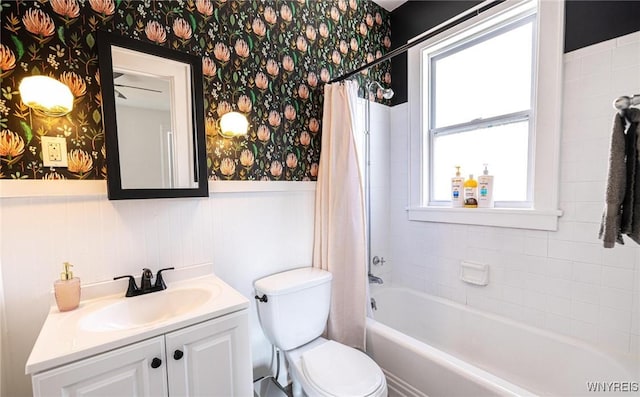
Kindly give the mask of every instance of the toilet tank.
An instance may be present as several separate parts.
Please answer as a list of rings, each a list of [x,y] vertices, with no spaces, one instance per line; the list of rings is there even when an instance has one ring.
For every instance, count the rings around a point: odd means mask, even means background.
[[[315,339],[324,332],[329,312],[332,274],[318,268],[306,267],[278,273],[255,281],[254,286],[256,293],[259,297],[266,296],[266,301],[256,300],[259,320],[263,330],[270,342],[285,351],[296,348]]]

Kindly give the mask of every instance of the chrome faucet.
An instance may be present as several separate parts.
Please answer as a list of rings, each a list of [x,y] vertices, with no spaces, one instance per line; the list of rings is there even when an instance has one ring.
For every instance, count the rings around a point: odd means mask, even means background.
[[[379,284],[383,284],[383,280],[379,277],[372,275],[374,274],[369,273],[368,275],[368,279],[369,283]]]
[[[113,278],[116,280],[124,278],[128,278],[129,282],[126,294],[126,297],[131,297],[163,290],[167,288],[161,273],[166,270],[174,270],[174,266],[169,268],[160,269],[155,276],[155,282],[152,286],[151,280],[154,278],[152,271],[144,267],[141,278],[141,285],[139,289],[134,277],[130,275],[119,276]]]

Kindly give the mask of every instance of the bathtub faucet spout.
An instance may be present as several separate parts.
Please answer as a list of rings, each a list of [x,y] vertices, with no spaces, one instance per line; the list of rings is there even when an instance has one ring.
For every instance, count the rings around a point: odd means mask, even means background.
[[[383,280],[379,277],[372,275],[374,274],[369,273],[368,276],[369,283],[379,284],[383,284]]]

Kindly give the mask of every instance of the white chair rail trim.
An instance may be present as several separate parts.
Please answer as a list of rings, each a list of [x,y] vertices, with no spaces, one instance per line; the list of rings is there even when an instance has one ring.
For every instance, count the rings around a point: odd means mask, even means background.
[[[5,179],[0,181],[0,198],[56,197],[63,196],[107,196],[107,182],[103,180],[13,180]],[[226,193],[235,193],[305,191],[314,191],[316,182],[312,181],[209,181],[209,194]]]

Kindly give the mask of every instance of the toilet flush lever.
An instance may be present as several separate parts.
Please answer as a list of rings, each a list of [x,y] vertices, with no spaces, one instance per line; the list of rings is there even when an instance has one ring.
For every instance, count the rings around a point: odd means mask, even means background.
[[[266,302],[264,303],[268,302],[268,299],[266,294],[265,294],[261,297],[257,295],[255,295],[255,299],[261,302]]]

